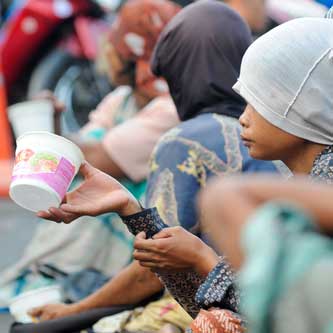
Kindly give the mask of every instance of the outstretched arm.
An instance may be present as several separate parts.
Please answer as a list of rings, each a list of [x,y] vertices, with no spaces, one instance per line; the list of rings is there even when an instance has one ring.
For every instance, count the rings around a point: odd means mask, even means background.
[[[242,229],[249,217],[260,205],[270,201],[280,201],[294,204],[303,209],[307,213],[314,218],[319,228],[324,232],[329,233],[333,233],[333,207],[331,200],[333,193],[332,186],[311,182],[307,179],[301,178],[286,181],[277,177],[256,177],[238,176],[240,177],[223,178],[216,180],[209,185],[201,195],[200,200],[200,208],[204,213],[204,225],[211,238],[219,249],[226,254],[229,260],[235,268],[239,268],[243,260],[243,256],[240,244],[240,237]]]
[[[32,310],[30,313],[33,317],[38,317],[42,320],[49,320],[67,316],[79,313],[96,308],[117,306],[122,305],[137,304],[161,290],[163,287],[156,275],[149,270],[140,266],[135,260],[133,263],[123,270],[115,277],[104,286],[93,294],[79,302],[70,305],[60,304],[52,304],[37,308]]]

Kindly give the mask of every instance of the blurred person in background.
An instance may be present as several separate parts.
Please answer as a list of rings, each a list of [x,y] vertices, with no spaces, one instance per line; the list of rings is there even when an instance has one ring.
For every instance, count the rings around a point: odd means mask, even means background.
[[[169,94],[166,82],[152,74],[149,65],[149,59],[160,32],[170,19],[181,9],[168,0],[130,0],[123,6],[104,43],[102,51],[110,78],[119,87],[102,101],[97,110],[91,113],[90,121],[75,138],[87,159],[106,172],[121,180],[139,200],[145,193],[145,179],[149,171],[149,158],[155,144],[161,135],[179,122],[175,107]],[[110,276],[129,263],[132,257],[132,238],[117,216],[113,214],[98,218],[90,223],[75,223],[64,230],[46,222],[39,224],[32,240],[25,250],[21,260],[1,274],[0,282],[1,286],[0,293],[3,300],[12,296],[13,290],[18,293],[47,284],[56,282],[34,274],[34,266],[47,263],[66,273],[74,273],[87,268],[94,268]],[[61,112],[63,108],[60,102],[51,94],[47,92],[40,95],[39,98],[50,98],[53,102],[57,113]],[[21,289],[16,288],[17,278],[22,278]],[[83,295],[89,294],[89,289]]]
[[[280,179],[260,177],[236,177],[228,179],[220,179],[209,185],[201,197],[200,203],[201,209],[206,211],[204,226],[217,248],[225,253],[234,269],[238,271],[238,280],[242,293],[241,309],[248,321],[248,332],[300,333],[329,332],[332,325],[333,301],[331,283],[333,275],[333,253],[332,249],[333,215],[331,200],[332,188],[330,184],[311,182],[307,179],[295,178],[287,182]],[[191,325],[200,325],[199,321]],[[206,321],[201,318],[201,323]]]

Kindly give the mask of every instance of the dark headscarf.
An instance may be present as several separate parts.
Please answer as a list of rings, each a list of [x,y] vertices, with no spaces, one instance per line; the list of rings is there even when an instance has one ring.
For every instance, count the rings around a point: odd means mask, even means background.
[[[213,0],[203,0],[186,7],[171,20],[162,33],[155,49],[152,60],[152,69],[155,75],[164,77],[167,82],[181,120],[186,120],[204,113],[217,113],[238,118],[244,110],[245,104],[244,100],[237,94],[232,89],[239,76],[242,57],[252,41],[251,33],[247,25],[239,15],[228,6]]]

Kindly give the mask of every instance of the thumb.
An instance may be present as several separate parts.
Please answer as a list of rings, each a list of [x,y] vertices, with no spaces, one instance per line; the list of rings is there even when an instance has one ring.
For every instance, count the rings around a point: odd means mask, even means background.
[[[145,240],[146,239],[146,235],[145,232],[139,232],[141,233],[137,234],[135,238],[138,239]]]
[[[172,233],[171,228],[166,228],[162,230],[156,234],[151,238],[156,239],[168,238],[172,236]]]
[[[86,179],[90,177],[95,173],[96,173],[96,169],[90,164],[86,161],[84,161],[81,166],[79,170],[79,173]]]

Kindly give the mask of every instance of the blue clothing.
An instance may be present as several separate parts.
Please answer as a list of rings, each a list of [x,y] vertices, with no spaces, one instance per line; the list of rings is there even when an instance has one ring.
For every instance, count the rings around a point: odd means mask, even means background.
[[[331,19],[333,18],[333,7],[331,7],[329,11],[327,12],[326,17],[326,18]],[[333,0],[332,2],[332,6],[333,6]]]
[[[324,5],[329,8],[332,6],[333,6],[333,0],[317,0],[315,1],[323,5]]]
[[[313,221],[300,210],[288,204],[270,203],[260,208],[247,222],[242,233],[242,245],[246,255],[246,261],[240,273],[239,282],[242,293],[242,311],[249,322],[248,333],[279,332],[331,332],[327,329],[332,323],[332,307],[330,287],[330,275],[326,278],[326,274],[332,274],[333,244],[332,239],[320,233]],[[330,269],[322,265],[325,261]],[[327,295],[327,300],[321,295]]]
[[[147,207],[156,207],[158,211],[152,210],[147,210],[135,216],[125,218],[124,222],[134,234],[140,231],[144,231],[150,235],[167,225],[172,226],[180,225],[205,240],[205,236],[201,234],[200,224],[196,210],[196,197],[200,190],[205,187],[209,178],[219,175],[228,175],[243,172],[277,172],[276,168],[272,162],[258,161],[251,158],[246,147],[242,144],[240,136],[240,126],[236,119],[222,115],[212,114],[202,114],[179,125],[162,137],[152,156],[151,163],[151,174],[148,182],[147,199]],[[185,309],[192,317],[196,316],[201,307],[221,306],[238,312],[239,296],[233,284],[234,275],[226,261],[221,257],[221,261],[212,274],[217,274],[218,285],[223,287],[215,289],[216,293],[211,293],[210,280],[199,289],[205,279],[193,271],[161,273],[160,277],[172,295]]]
[[[275,165],[271,162],[254,160],[248,155],[248,150],[243,144],[240,137],[240,127],[236,119],[222,115],[210,114],[203,114],[182,123],[162,137],[152,156],[151,163],[151,174],[149,178],[146,203],[146,207],[157,207],[159,213],[164,222],[171,226],[179,225],[195,234],[200,236],[200,228],[196,210],[196,197],[201,188],[205,187],[208,180],[213,176],[234,174],[242,172],[277,172]]]

